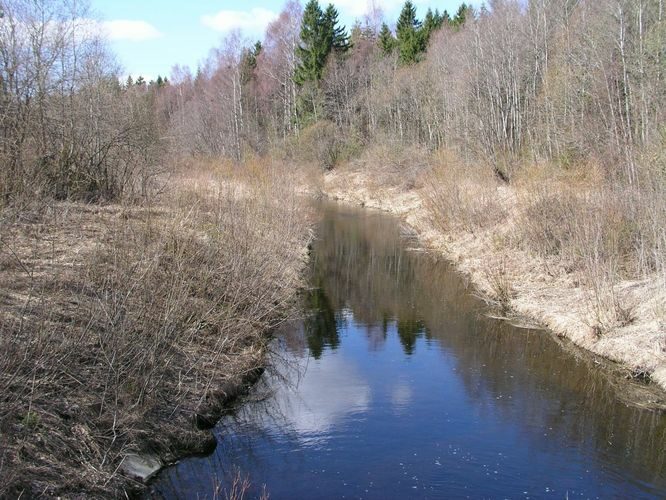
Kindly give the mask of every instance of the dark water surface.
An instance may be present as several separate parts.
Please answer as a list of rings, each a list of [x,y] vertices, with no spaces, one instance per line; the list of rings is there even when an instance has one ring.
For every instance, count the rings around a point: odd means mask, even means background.
[[[272,499],[316,498],[666,498],[666,415],[624,405],[623,396],[629,385],[615,379],[588,358],[563,348],[546,332],[519,328],[483,316],[481,304],[449,266],[409,247],[415,244],[402,236],[395,220],[385,215],[325,205],[314,251],[311,282],[315,289],[307,296],[308,320],[287,330],[276,344],[275,369],[261,379],[250,402],[218,424],[215,431],[220,444],[211,456],[187,459],[164,471],[154,483],[152,494],[159,498],[211,498],[218,484],[226,488],[238,469],[254,483],[249,497],[257,497],[264,483]]]

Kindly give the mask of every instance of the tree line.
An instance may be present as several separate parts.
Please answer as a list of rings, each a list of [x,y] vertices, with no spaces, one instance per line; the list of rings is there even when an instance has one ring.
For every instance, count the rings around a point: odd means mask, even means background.
[[[269,24],[261,42],[249,42],[239,31],[229,35],[196,70],[175,66],[170,77],[154,84],[119,84],[119,70],[104,41],[80,20],[89,18],[76,0],[3,0],[0,24],[0,158],[4,167],[0,182],[0,198],[5,204],[25,193],[43,193],[60,198],[108,198],[145,191],[161,163],[161,155],[170,147],[187,155],[224,156],[239,161],[246,155],[306,148],[308,139],[325,145],[329,151],[327,165],[376,141],[393,141],[452,151],[465,160],[489,162],[499,177],[509,181],[513,165],[522,162],[548,162],[565,167],[590,161],[601,163],[609,175],[637,184],[646,163],[663,165],[666,88],[666,27],[663,0],[493,0],[478,9],[463,3],[454,14],[428,10],[422,19],[411,1],[406,2],[394,24],[376,7],[349,29],[341,25],[337,8],[311,0],[304,7],[296,0],[288,0],[276,20]]]
[[[348,30],[341,26],[334,5],[322,8],[316,0],[310,0],[304,9],[295,0],[288,1],[276,21],[269,25],[262,42],[250,47],[238,33],[230,35],[193,76],[180,68],[171,81],[172,105],[170,117],[182,146],[196,154],[223,154],[240,160],[246,152],[270,152],[296,137],[306,137],[309,127],[322,127],[327,132],[317,138],[362,147],[380,139],[452,150],[466,160],[492,162],[498,175],[508,181],[513,164],[524,161],[550,162],[565,167],[590,160],[602,163],[609,175],[638,183],[640,164],[659,158],[663,149],[666,90],[666,27],[662,0],[492,0],[478,10],[463,3],[454,15],[429,10],[421,20],[413,4],[407,0],[393,28],[377,8]]]

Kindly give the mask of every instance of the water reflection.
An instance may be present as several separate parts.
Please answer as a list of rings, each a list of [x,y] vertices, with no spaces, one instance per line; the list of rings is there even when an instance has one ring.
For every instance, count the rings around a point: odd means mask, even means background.
[[[309,312],[306,316],[305,323],[307,335],[307,344],[311,354],[315,359],[319,359],[325,347],[334,349],[339,345],[338,324],[335,311],[331,305],[327,296],[321,287],[317,287],[306,293],[306,307]]]
[[[160,476],[153,494],[169,498],[210,495],[211,477],[229,478],[238,466],[259,486],[266,482],[272,498],[319,498],[531,497],[614,497],[651,498],[666,495],[666,416],[624,404],[626,394],[637,386],[613,377],[544,332],[521,329],[485,318],[463,282],[444,264],[423,253],[410,251],[394,219],[380,215],[334,209],[324,209],[319,240],[314,248],[311,283],[315,286],[306,298],[308,318],[280,338],[279,362],[272,375],[265,376],[255,393],[269,395],[220,423],[217,429],[220,444],[213,456],[187,460]]]

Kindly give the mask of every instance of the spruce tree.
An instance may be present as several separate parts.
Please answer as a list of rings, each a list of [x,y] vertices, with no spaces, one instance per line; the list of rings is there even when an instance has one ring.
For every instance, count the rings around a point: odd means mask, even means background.
[[[329,52],[332,50],[339,52],[346,52],[350,47],[350,37],[347,35],[345,27],[338,25],[338,19],[339,15],[337,10],[333,4],[329,4],[323,16],[324,33],[326,34],[326,40]]]
[[[456,14],[452,20],[451,25],[458,28],[464,25],[470,13],[470,7],[464,3],[462,3],[459,8]]]
[[[386,23],[383,23],[379,35],[378,42],[383,54],[386,56],[390,55],[396,47],[397,42],[390,29]]]
[[[331,3],[323,12],[317,0],[310,0],[304,10],[301,28],[301,42],[296,50],[300,63],[296,70],[294,78],[297,84],[302,85],[307,82],[318,82],[321,78],[328,55],[333,51],[340,53],[347,51],[350,47],[350,42],[345,27],[339,25],[338,12]]]
[[[296,50],[296,54],[300,62],[294,73],[294,82],[300,87],[298,109],[304,122],[311,118],[318,121],[322,100],[319,84],[330,52],[343,53],[349,49],[350,45],[349,38],[344,27],[338,26],[338,12],[331,3],[323,12],[317,0],[310,0],[304,9],[300,35],[301,41]]]
[[[421,28],[420,33],[422,40],[422,46],[424,51],[427,48],[431,35],[436,31],[441,28],[445,20],[444,16],[440,15],[439,11],[437,10],[433,13],[432,9],[428,9],[427,13],[424,19],[423,24]],[[448,15],[445,10],[445,14]]]
[[[261,42],[257,41],[253,47],[248,49],[244,49],[241,56],[241,62],[240,66],[241,70],[241,79],[242,83],[247,84],[253,78],[257,63],[257,59],[263,48]]]
[[[445,25],[450,25],[451,23],[451,19],[450,15],[447,10],[444,10],[444,11],[441,16],[442,21],[442,25],[447,24]]]
[[[327,34],[324,29],[323,20],[323,13],[317,0],[309,0],[303,12],[300,36],[301,42],[296,49],[296,53],[300,61],[300,63],[296,69],[294,79],[297,84],[302,85],[307,82],[313,81],[318,82],[321,78],[323,69],[328,52],[327,41]]]
[[[416,17],[416,9],[410,0],[407,0],[402,9],[396,28],[400,62],[404,64],[410,64],[418,61],[420,54],[425,48],[422,35],[419,32],[421,24]]]

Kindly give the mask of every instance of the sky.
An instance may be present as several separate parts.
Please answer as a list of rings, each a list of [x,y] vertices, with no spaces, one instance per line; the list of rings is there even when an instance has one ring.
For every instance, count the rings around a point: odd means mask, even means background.
[[[248,0],[244,1],[220,0],[190,0],[186,2],[171,0],[90,0],[93,16],[99,18],[122,68],[122,75],[143,76],[147,81],[161,75],[169,75],[174,65],[188,66],[194,70],[214,46],[219,46],[223,38],[234,29],[240,29],[249,40],[260,40],[267,25],[276,17],[283,7],[285,0]],[[334,0],[342,23],[349,27],[353,24],[354,19],[362,17],[367,11],[370,0]],[[455,12],[462,0],[412,0],[417,8],[417,17],[422,19],[428,7]],[[394,25],[404,0],[374,0],[383,9],[388,25]],[[323,7],[328,1],[320,0]],[[481,3],[467,0],[474,5]]]

